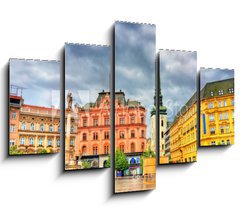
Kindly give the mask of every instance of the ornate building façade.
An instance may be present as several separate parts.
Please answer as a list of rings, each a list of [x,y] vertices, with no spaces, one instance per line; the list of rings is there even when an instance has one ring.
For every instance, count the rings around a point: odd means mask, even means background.
[[[18,154],[27,154],[50,153],[55,153],[60,151],[60,110],[58,109],[38,106],[24,104],[24,100],[21,94],[10,91],[9,100],[9,141],[10,149],[12,145],[17,147]]]
[[[234,144],[234,78],[230,79],[222,80],[219,81],[206,83],[206,84],[201,91],[201,119],[200,123],[201,127],[201,146],[229,145]]]

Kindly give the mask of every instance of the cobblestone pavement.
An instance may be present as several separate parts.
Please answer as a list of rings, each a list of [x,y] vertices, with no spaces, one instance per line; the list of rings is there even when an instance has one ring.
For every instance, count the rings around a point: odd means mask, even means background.
[[[144,179],[142,178],[130,178],[122,177],[120,178],[116,178],[115,181],[115,192],[117,193],[124,192],[137,191],[146,190],[150,190],[155,189],[155,185],[156,180],[155,177],[152,178],[150,182],[144,182]]]

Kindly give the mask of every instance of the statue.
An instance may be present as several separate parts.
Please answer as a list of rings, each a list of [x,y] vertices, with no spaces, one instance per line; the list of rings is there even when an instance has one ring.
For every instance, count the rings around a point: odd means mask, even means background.
[[[68,110],[72,110],[72,100],[73,102],[72,94],[70,91],[67,96],[68,108]]]

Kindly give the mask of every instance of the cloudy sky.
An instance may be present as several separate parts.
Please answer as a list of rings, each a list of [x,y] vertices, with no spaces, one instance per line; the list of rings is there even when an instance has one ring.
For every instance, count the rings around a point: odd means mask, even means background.
[[[167,107],[168,117],[168,121],[173,121],[174,117],[196,91],[196,85],[197,63],[197,52],[190,52],[170,50],[160,50],[160,62],[159,60],[160,68],[160,86],[163,97],[163,105]]]
[[[99,92],[103,91],[109,91],[109,86],[110,78],[109,80],[110,72],[110,46],[103,46],[76,44],[65,44],[65,80],[66,96],[70,90],[73,94],[73,104],[77,103],[82,106],[90,102],[95,102]],[[65,104],[67,107],[67,99]]]
[[[24,103],[26,104],[50,107],[53,105],[58,109],[60,105],[60,62],[56,61],[48,61],[32,60],[14,59],[10,59],[10,85],[16,85],[24,88],[23,93]]]
[[[141,24],[128,23],[120,22],[116,22],[115,25],[115,90],[117,91],[121,90],[125,92],[126,99],[137,100],[141,102],[147,109],[147,123],[150,127],[150,109],[154,102],[155,80],[155,64],[156,42],[156,29],[155,25]],[[148,137],[150,134],[150,130],[148,130]]]
[[[224,69],[219,69],[201,68],[200,71],[200,76],[201,90],[204,87],[207,82],[211,82],[221,80],[232,78],[234,78],[234,70]]]

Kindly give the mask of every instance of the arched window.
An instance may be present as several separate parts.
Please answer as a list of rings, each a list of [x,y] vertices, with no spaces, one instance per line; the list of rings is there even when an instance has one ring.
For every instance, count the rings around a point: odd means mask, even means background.
[[[162,130],[161,134],[161,138],[164,138],[164,132]]]
[[[34,140],[31,136],[31,138],[29,138],[29,145],[33,145],[34,144]]]
[[[95,146],[93,148],[93,155],[97,155],[98,153],[98,148],[99,147]]]
[[[131,130],[131,138],[135,138],[135,131],[133,130]]]
[[[104,154],[109,154],[109,145],[106,144],[104,147]]]
[[[21,126],[21,130],[26,130],[26,123],[24,121]]]
[[[141,145],[141,151],[144,152],[144,151],[145,146],[143,142]]]
[[[125,152],[125,149],[124,144],[120,144],[120,150],[121,152]]]
[[[40,127],[40,131],[44,131],[44,124],[41,124]]]
[[[141,130],[141,138],[144,138],[144,130]]]
[[[71,126],[71,133],[75,132],[74,131],[74,126]]]
[[[25,138],[21,137],[20,140],[20,144],[23,145],[25,144]]]
[[[49,127],[49,132],[53,132],[53,126],[51,124]]]
[[[164,124],[163,120],[161,120],[161,121],[161,125],[163,128]]]
[[[39,146],[42,146],[43,142],[43,139],[41,138],[39,138],[38,143]]]
[[[135,144],[133,143],[131,143],[131,151],[132,153],[135,152]]]
[[[33,131],[34,131],[34,123],[31,123],[30,130]]]
[[[82,149],[82,154],[85,155],[86,155],[87,151],[87,150],[86,146],[83,146]]]
[[[87,140],[87,135],[88,134],[84,133],[83,134],[82,140],[85,141]]]
[[[141,124],[144,124],[145,118],[144,120],[144,116],[142,116],[141,119]]]
[[[73,146],[74,144],[74,139],[70,139],[70,146]]]
[[[99,133],[95,132],[93,134],[93,140],[98,140],[98,134]]]

